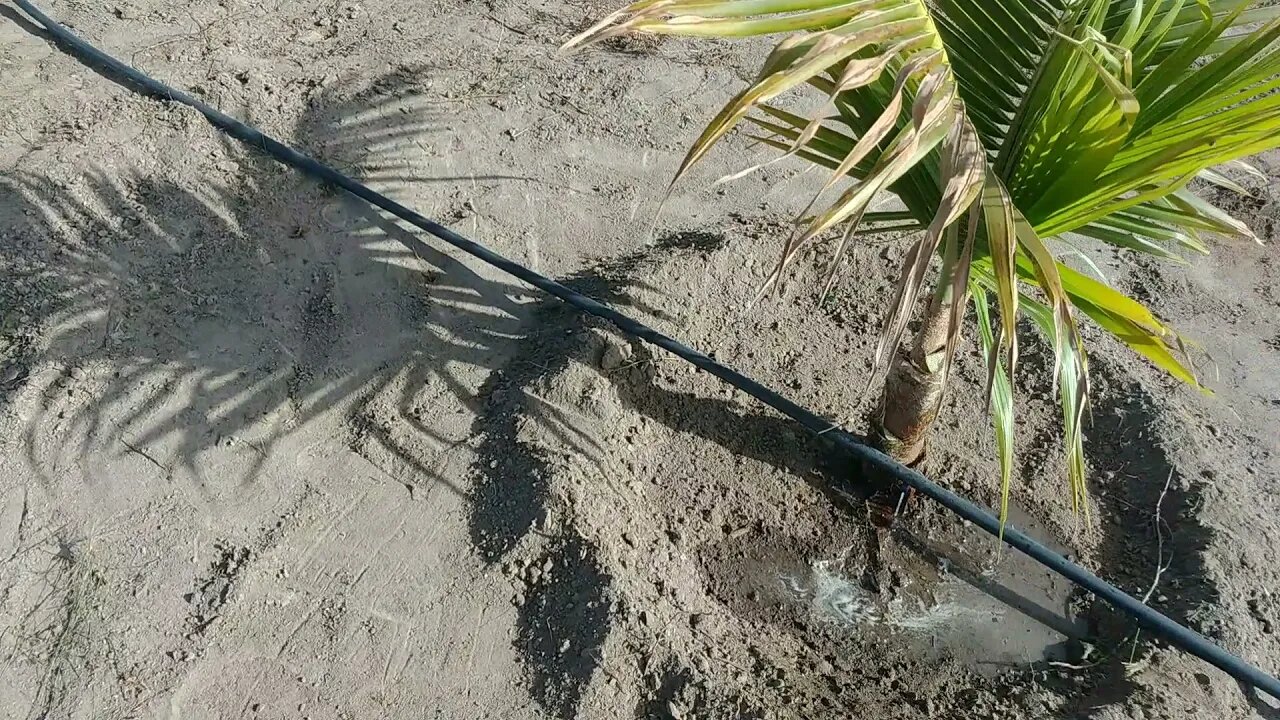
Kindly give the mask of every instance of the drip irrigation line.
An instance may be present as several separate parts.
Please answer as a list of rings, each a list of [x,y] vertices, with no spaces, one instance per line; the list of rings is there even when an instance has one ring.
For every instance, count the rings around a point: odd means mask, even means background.
[[[308,175],[341,188],[449,244],[589,314],[608,321],[624,333],[660,347],[759,400],[826,439],[852,457],[928,497],[1133,618],[1139,626],[1228,673],[1239,681],[1280,699],[1280,681],[1230,653],[1198,633],[1178,623],[1009,525],[1002,528],[996,516],[873,448],[862,443],[827,420],[756,381],[602,303],[508,259],[225,114],[189,94],[173,88],[142,73],[90,45],[25,0],[13,1],[71,54],[150,95],[185,105],[202,113],[210,123],[226,133]]]

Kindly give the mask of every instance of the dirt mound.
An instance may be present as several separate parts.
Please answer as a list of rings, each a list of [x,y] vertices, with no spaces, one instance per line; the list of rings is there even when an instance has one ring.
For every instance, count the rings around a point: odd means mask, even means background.
[[[870,717],[1055,716],[1115,690],[1113,647],[1131,637],[1107,610],[1074,595],[1067,583],[934,507],[920,506],[885,548],[892,586],[873,591],[866,580],[868,534],[852,464],[790,422],[693,367],[627,339],[559,304],[548,302],[515,358],[487,389],[471,525],[479,548],[509,578],[522,619],[520,640],[537,698],[563,716],[604,716],[622,706],[673,717],[821,717],[853,707]],[[809,288],[820,268],[811,263],[778,301],[749,305],[771,257],[761,242],[779,228],[743,221],[727,236],[681,233],[576,279],[579,289],[621,305],[776,387],[788,387],[832,417],[861,418],[872,399],[848,379],[866,374],[881,288],[851,283],[823,303]],[[1122,498],[1103,493],[1094,525],[1072,515],[1055,492],[1038,500],[1028,492],[1014,523],[1042,538],[1065,537],[1090,560],[1114,553],[1120,568],[1149,580],[1157,543],[1132,516],[1151,512],[1156,499],[1131,488]],[[929,469],[965,491],[993,501],[996,490],[977,357],[963,357]],[[1053,448],[1055,405],[1040,393],[1027,398],[1022,421],[1039,441],[1025,459],[1025,474],[1049,473],[1038,486],[1062,478],[1040,466],[1059,461]],[[1152,410],[1131,386],[1122,389],[1127,405],[1111,408],[1113,371],[1104,365],[1100,393],[1105,426],[1114,419]],[[1154,441],[1139,449],[1095,444],[1094,465],[1107,466],[1128,452],[1159,464]],[[854,255],[857,275],[889,277],[890,255],[873,248]],[[1191,575],[1195,548],[1187,547],[1176,575]],[[1145,657],[1146,645],[1133,645],[1134,658]],[[1197,542],[1184,532],[1178,544]]]

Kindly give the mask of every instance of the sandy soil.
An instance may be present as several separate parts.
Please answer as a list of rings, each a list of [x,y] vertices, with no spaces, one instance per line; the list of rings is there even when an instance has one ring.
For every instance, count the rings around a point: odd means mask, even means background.
[[[860,583],[865,535],[846,465],[792,426],[706,376],[641,347],[335,193],[227,141],[191,112],[141,98],[61,54],[5,4],[0,16],[0,676],[0,716],[18,718],[485,718],[1030,717],[1147,718],[1275,716],[1215,669],[1136,636],[1124,619],[930,506],[902,523],[889,551],[893,588],[877,596]],[[810,290],[823,253],[807,260],[781,299],[745,309],[776,250],[782,222],[805,200],[815,178],[780,165],[711,192],[705,180],[744,166],[756,150],[733,142],[670,201],[654,236],[647,232],[655,203],[698,125],[752,72],[761,48],[747,44],[630,43],[560,59],[556,45],[609,7],[605,1],[281,3],[139,0],[112,5],[54,1],[46,9],[107,50],[232,112],[518,260],[616,303],[832,417],[859,420],[869,404],[861,389],[901,241],[870,239],[848,257],[837,292],[823,303]],[[1190,268],[1095,252],[1101,270],[1206,347],[1209,397],[1172,384],[1097,332],[1090,332],[1096,393],[1088,440],[1094,507],[1087,523],[1066,508],[1053,399],[1035,382],[1044,347],[1026,338],[1017,523],[1269,671],[1280,672],[1278,573],[1280,449],[1280,267],[1274,247],[1232,243]],[[995,472],[976,356],[963,356],[930,459],[930,473],[985,503],[995,499]],[[1267,239],[1277,235],[1276,184],[1247,201],[1220,197]]]

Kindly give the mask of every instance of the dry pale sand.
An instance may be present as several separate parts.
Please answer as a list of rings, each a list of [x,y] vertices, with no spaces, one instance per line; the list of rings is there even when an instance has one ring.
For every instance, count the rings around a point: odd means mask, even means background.
[[[877,596],[860,585],[865,529],[843,487],[853,471],[794,427],[705,375],[621,338],[550,300],[222,137],[192,112],[139,97],[56,50],[8,4],[0,11],[0,718],[1058,718],[1242,718],[1275,713],[1207,665],[1136,636],[1126,620],[929,505],[904,520],[889,551],[892,585]],[[783,164],[713,191],[706,184],[760,152],[735,139],[673,197],[651,236],[652,211],[685,147],[719,103],[753,73],[758,44],[624,43],[562,59],[553,50],[607,6],[599,1],[280,3],[139,0],[106,5],[58,0],[45,8],[106,50],[199,95],[513,258],[622,306],[858,431],[869,401],[861,391],[901,241],[871,238],[850,254],[833,297],[822,303],[811,289],[824,251],[805,261],[781,298],[746,308],[815,177]],[[1103,272],[1205,347],[1210,397],[1176,385],[1090,329],[1096,396],[1087,440],[1094,503],[1087,523],[1067,508],[1053,400],[1039,383],[1046,353],[1032,336],[1020,388],[1019,523],[1137,595],[1152,603],[1271,672],[1280,672],[1276,552],[1280,547],[1280,289],[1276,247],[1229,242],[1189,268],[1090,249]],[[983,503],[994,501],[996,473],[976,356],[966,350],[931,453],[929,472]],[[1247,201],[1218,196],[1264,237],[1276,237],[1276,184]]]

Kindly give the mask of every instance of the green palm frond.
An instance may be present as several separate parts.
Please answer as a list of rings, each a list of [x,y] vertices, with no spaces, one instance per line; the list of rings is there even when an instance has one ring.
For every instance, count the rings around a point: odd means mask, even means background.
[[[1186,189],[1195,177],[1243,191],[1215,169],[1280,144],[1280,4],[1232,0],[644,0],[617,12],[568,43],[568,47],[631,32],[717,37],[784,35],[753,81],[708,124],[678,169],[677,180],[744,119],[750,135],[782,152],[829,169],[829,180],[798,219],[796,233],[785,240],[771,284],[806,245],[838,230],[834,267],[865,221],[895,221],[924,229],[909,249],[877,352],[877,367],[882,373],[899,346],[933,258],[941,255],[947,282],[963,281],[950,297],[953,336],[971,296],[980,311],[1006,491],[1012,454],[1013,404],[1004,400],[1017,364],[1016,322],[1021,312],[1046,333],[1056,352],[1052,379],[1063,405],[1071,496],[1079,508],[1084,498],[1080,424],[1087,400],[1087,365],[1075,323],[1077,310],[1168,373],[1198,387],[1178,336],[1135,299],[1066,266],[1052,254],[1043,239],[1074,232],[1128,250],[1177,261],[1209,250],[1210,236],[1254,237],[1243,224]],[[783,96],[805,88],[818,93],[821,104],[800,114],[781,105]],[[873,200],[886,191],[902,199],[906,214],[867,216]],[[998,323],[985,311],[993,297]]]

